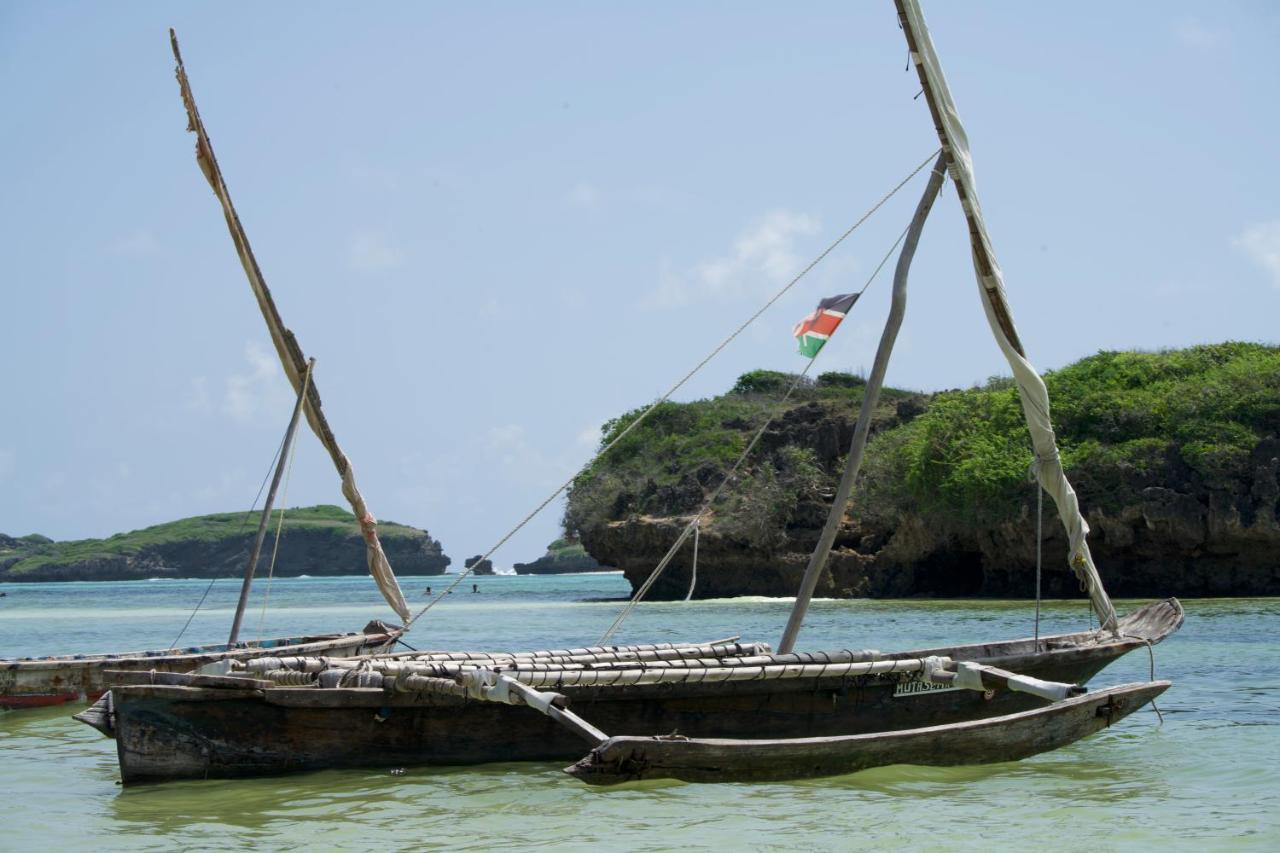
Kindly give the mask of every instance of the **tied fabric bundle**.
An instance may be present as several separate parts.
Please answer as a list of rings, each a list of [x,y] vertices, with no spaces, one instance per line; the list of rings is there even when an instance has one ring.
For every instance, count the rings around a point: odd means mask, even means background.
[[[797,340],[799,353],[811,359],[815,357],[838,327],[861,294],[854,293],[834,296],[821,300],[815,310],[796,325],[793,333]]]

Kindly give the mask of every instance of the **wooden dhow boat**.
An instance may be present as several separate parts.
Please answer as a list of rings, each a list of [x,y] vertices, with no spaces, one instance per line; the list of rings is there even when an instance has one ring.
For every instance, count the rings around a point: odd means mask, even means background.
[[[256,775],[325,768],[473,764],[497,761],[575,761],[566,772],[593,785],[667,777],[699,782],[807,778],[896,763],[947,764],[1011,761],[1074,743],[1148,704],[1171,685],[1154,680],[1090,691],[1082,685],[1127,651],[1157,644],[1181,626],[1184,612],[1176,599],[1155,602],[1118,617],[1090,556],[1084,519],[1057,452],[1045,385],[1024,356],[977,199],[969,146],[916,0],[894,0],[943,147],[902,243],[889,313],[832,510],[808,565],[778,650],[734,638],[705,644],[612,645],[533,652],[417,652],[345,660],[278,655],[206,668],[197,674],[119,673],[110,695],[81,718],[115,737],[123,783]],[[889,357],[905,310],[907,274],[924,222],[946,174],[953,179],[968,223],[980,294],[991,329],[1013,372],[1032,440],[1036,481],[1053,498],[1069,538],[1068,563],[1082,584],[1100,626],[1092,631],[1044,636],[1023,639],[888,653],[855,649],[797,653],[793,648],[853,490]],[[714,494],[634,596],[637,600],[690,534],[694,536]],[[179,60],[179,78],[202,146],[207,146]]]
[[[572,761],[593,749],[571,772],[593,784],[665,776],[710,782],[711,773],[657,762],[656,751],[682,751],[693,759],[707,738],[777,743],[818,738],[863,738],[839,744],[851,752],[880,736],[1049,710],[1081,692],[1068,685],[1082,684],[1126,652],[1159,642],[1182,625],[1182,608],[1172,599],[1148,605],[1119,621],[1116,634],[1102,630],[1001,642],[884,654],[864,649],[773,655],[765,644],[736,642],[687,645],[616,646],[522,653],[426,653],[343,660],[265,656],[234,667],[235,676],[118,674],[109,696],[80,717],[114,738],[124,785],[183,779],[241,777],[335,768],[465,765],[515,761]],[[1068,733],[1088,734],[1090,712],[1103,725],[1123,718],[1169,685],[1154,681],[1108,693],[1084,693],[1094,710],[1076,707]],[[788,778],[862,769],[855,762],[790,766]],[[980,669],[973,689],[964,689],[948,678],[961,662]],[[718,778],[782,778],[780,769],[745,773],[739,761]],[[981,750],[939,752],[939,763],[980,762]],[[923,763],[915,741],[910,756],[880,751],[882,763]],[[655,737],[610,738],[606,733],[644,733]],[[1014,753],[1003,750],[986,760],[1010,760]],[[1052,740],[1026,754],[1070,742]]]

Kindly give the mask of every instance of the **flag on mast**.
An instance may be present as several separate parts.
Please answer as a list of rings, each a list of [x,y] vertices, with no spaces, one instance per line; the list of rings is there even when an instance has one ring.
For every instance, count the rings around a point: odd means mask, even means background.
[[[858,298],[860,293],[838,295],[821,300],[815,310],[795,326],[793,333],[798,342],[798,352],[809,358],[814,358],[837,328]]]

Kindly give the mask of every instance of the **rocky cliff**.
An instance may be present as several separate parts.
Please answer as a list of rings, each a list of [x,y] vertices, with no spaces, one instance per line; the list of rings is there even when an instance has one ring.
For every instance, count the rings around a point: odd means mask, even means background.
[[[238,512],[189,518],[99,540],[55,542],[44,537],[11,538],[0,534],[0,582],[141,580],[154,577],[229,577],[243,573],[256,531],[257,519]],[[353,514],[334,506],[287,509],[275,571],[277,576],[362,574],[367,571],[364,542]],[[441,575],[452,561],[443,553],[441,545],[424,530],[381,521],[378,533],[393,569],[400,575]],[[261,566],[269,562],[274,526],[263,556]]]
[[[1064,462],[1092,530],[1090,543],[1108,589],[1115,596],[1280,595],[1280,348],[1232,343],[1158,353],[1102,353],[1047,375]],[[889,390],[875,418],[863,475],[817,594],[823,596],[1031,596],[1035,591],[1036,497],[1026,477],[1031,458],[1015,390],[1006,379],[978,388],[918,396]],[[697,596],[792,595],[828,510],[861,401],[853,376],[842,389],[828,373],[770,426],[745,475],[729,488],[700,534]],[[761,391],[758,371],[724,397],[682,405],[655,425],[640,427],[618,457],[601,461],[574,485],[565,521],[597,560],[623,568],[634,589],[645,579],[706,495],[718,484],[733,452],[762,420],[771,396]],[[1077,584],[1066,565],[1067,545],[1051,501],[1044,507],[1044,594],[1048,597],[1078,596]],[[682,598],[689,586],[691,549],[687,544],[650,592],[652,598]],[[701,436],[681,431],[697,425],[709,431]],[[614,431],[629,421],[627,415],[606,427]],[[740,411],[754,401],[755,417]]]
[[[517,574],[556,574],[615,571],[614,567],[602,564],[586,552],[583,546],[577,540],[561,538],[551,543],[543,556],[531,563],[516,563],[513,568]]]

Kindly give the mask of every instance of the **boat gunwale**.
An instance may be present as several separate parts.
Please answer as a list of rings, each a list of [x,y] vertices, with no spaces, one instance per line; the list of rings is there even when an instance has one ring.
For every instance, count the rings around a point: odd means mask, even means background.
[[[146,651],[84,655],[67,655],[37,658],[0,660],[0,670],[74,669],[80,666],[92,666],[110,663],[131,663],[192,662],[204,659],[213,660],[260,657],[265,653],[295,653],[299,651],[320,651],[337,646],[356,638],[364,638],[371,644],[392,642],[404,632],[400,628],[376,633],[353,632],[277,638],[236,644],[236,648],[230,648],[225,644],[196,648],[200,651],[156,650],[152,654]],[[262,646],[262,642],[273,642],[277,640],[287,640],[292,642],[274,646]]]
[[[1184,612],[1176,598],[1154,601],[1126,616],[1129,624],[1150,622],[1159,629],[1154,636],[1112,636],[1108,631],[1096,630],[1003,641],[880,654],[877,659],[886,660],[919,658],[934,655],[974,661],[1020,671],[1107,658],[1106,663],[1140,647],[1156,643],[1181,627]],[[423,693],[399,693],[386,688],[279,686],[248,692],[215,687],[110,684],[118,698],[166,698],[178,701],[195,697],[197,691],[204,691],[201,700],[256,698],[273,705],[297,707],[391,706],[396,707],[460,707],[470,701],[465,698]],[[876,675],[838,675],[720,681],[652,683],[625,685],[568,685],[548,687],[572,701],[640,700],[651,697],[672,698],[720,693],[755,693],[765,684],[769,693],[811,690],[843,690],[853,686],[883,686],[916,676],[914,672],[890,672]]]

